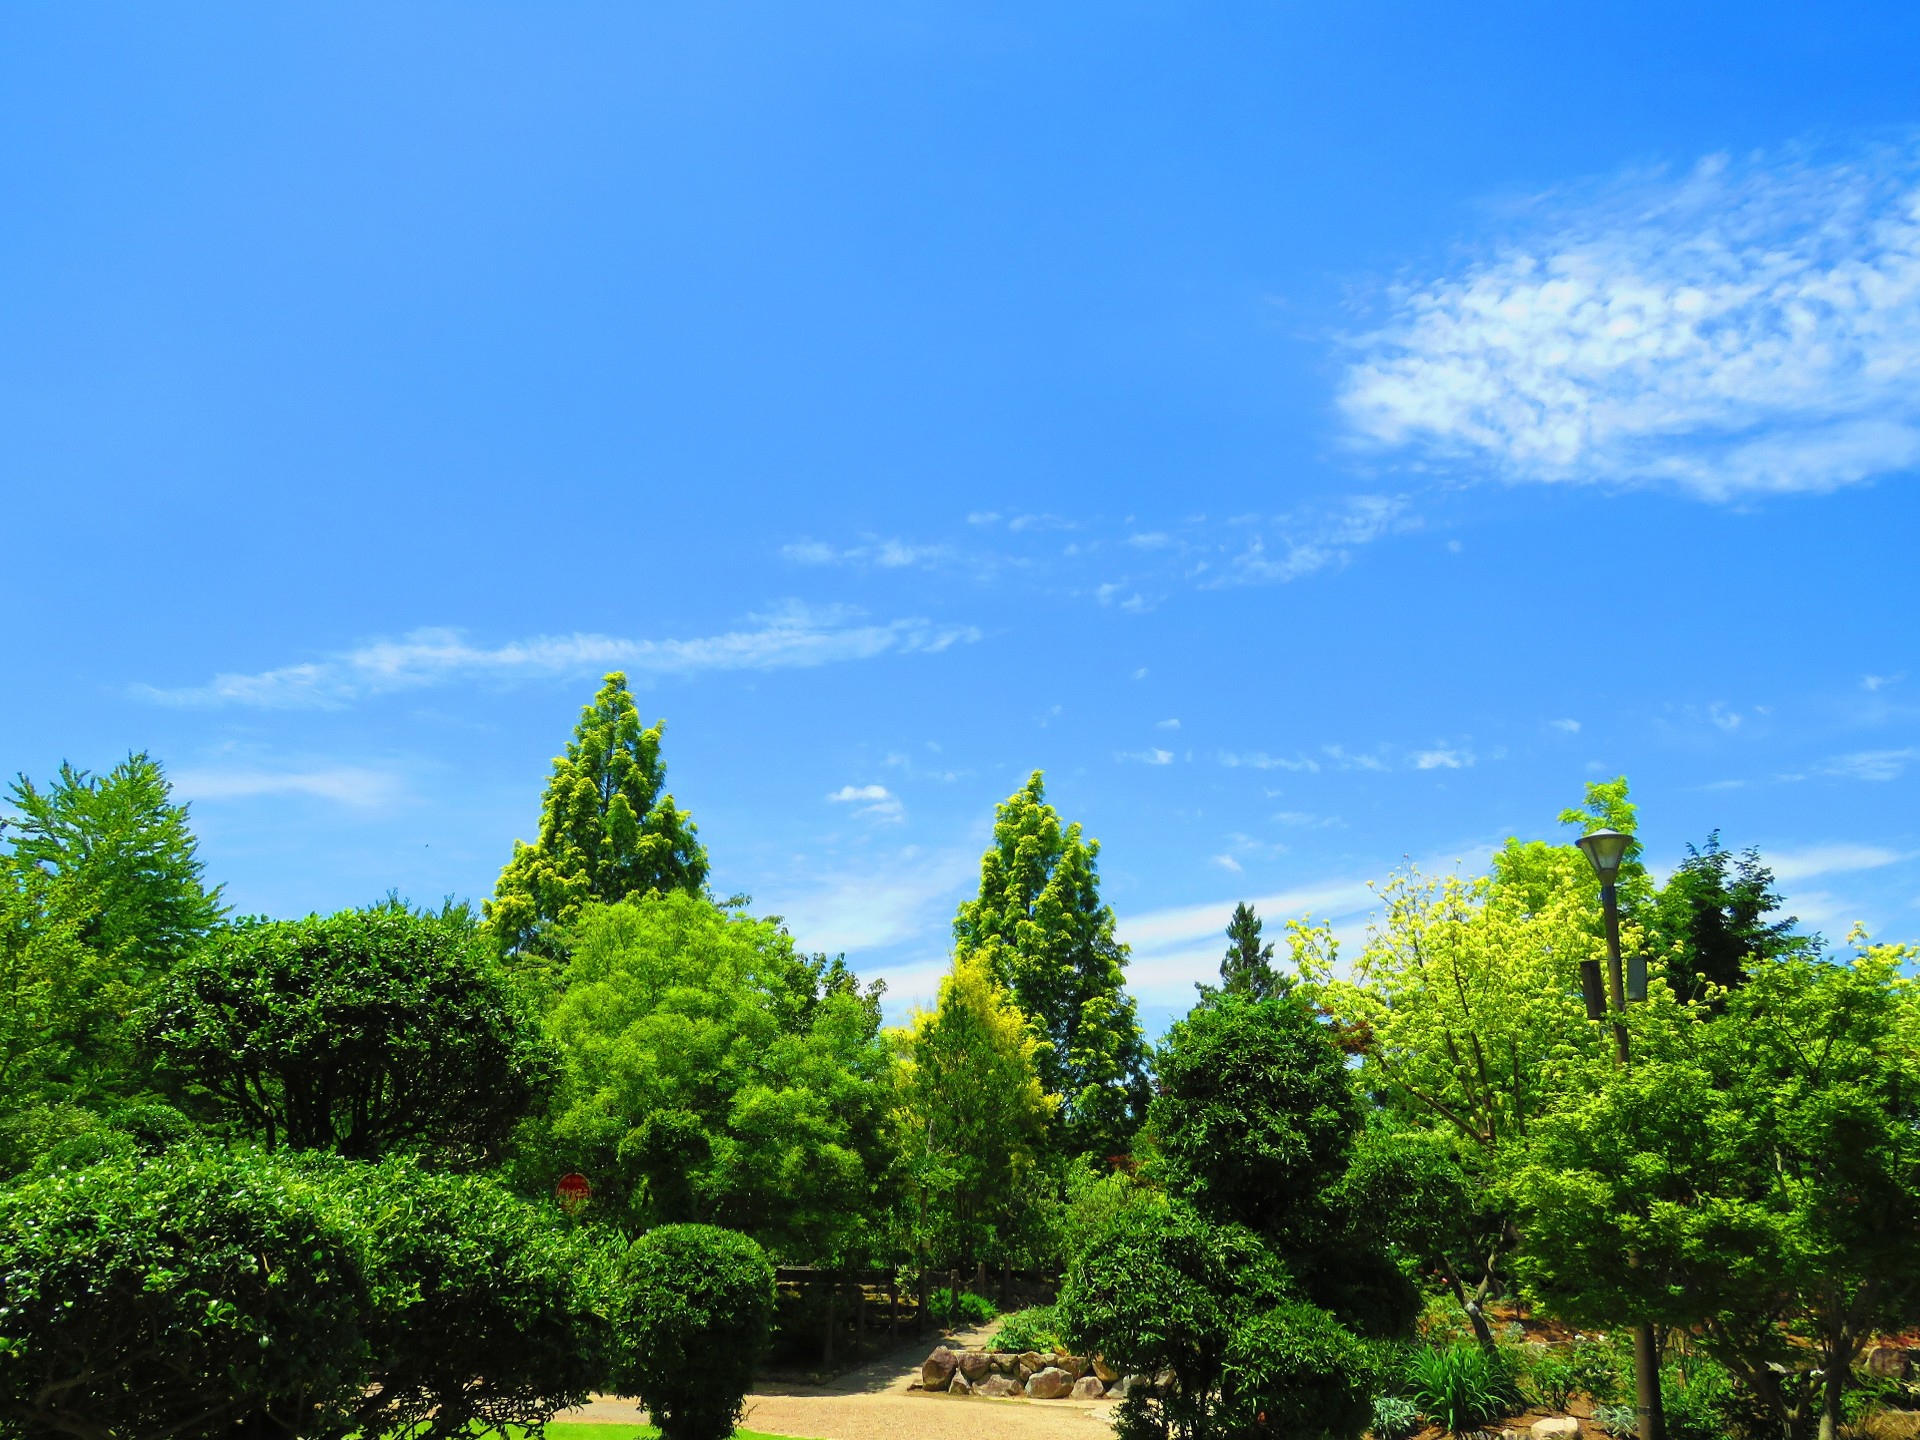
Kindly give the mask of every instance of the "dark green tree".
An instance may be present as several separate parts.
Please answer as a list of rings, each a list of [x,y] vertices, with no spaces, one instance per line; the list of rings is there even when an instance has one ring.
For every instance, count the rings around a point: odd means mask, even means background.
[[[1070,1267],[1060,1301],[1072,1338],[1130,1370],[1172,1369],[1179,1385],[1151,1395],[1128,1396],[1118,1417],[1123,1436],[1171,1435],[1187,1440],[1297,1433],[1346,1440],[1365,1428],[1373,1378],[1366,1341],[1408,1333],[1419,1297],[1401,1262],[1399,1229],[1423,1219],[1421,1207],[1378,1203],[1420,1172],[1380,1147],[1355,1147],[1362,1109],[1341,1051],[1305,1001],[1290,996],[1259,1001],[1223,994],[1203,1002],[1173,1028],[1156,1064],[1159,1086],[1148,1119],[1171,1206],[1126,1206],[1084,1245]]]
[[[1274,966],[1274,944],[1262,941],[1262,923],[1251,904],[1239,902],[1226,929],[1230,944],[1220,967],[1221,985],[1216,992],[1213,987],[1201,986],[1202,993],[1236,995],[1255,1000],[1262,1000],[1286,993],[1291,984]]]
[[[126,980],[137,982],[163,973],[224,918],[219,887],[206,888],[186,805],[174,803],[161,765],[139,752],[100,778],[64,763],[52,785],[42,790],[23,775],[15,780],[9,796],[18,813],[11,860],[61,878],[84,900],[90,913],[80,927],[80,939]]]
[[[708,861],[691,819],[664,793],[665,765],[660,752],[663,723],[644,728],[623,673],[611,673],[582,715],[564,755],[557,757],[542,800],[539,837],[532,845],[518,841],[484,913],[502,949],[557,958],[560,948],[554,931],[569,924],[588,902],[614,903],[639,895],[676,890],[699,894],[707,881]]]
[[[1807,949],[1814,941],[1793,935],[1794,916],[1772,919],[1782,901],[1773,890],[1773,876],[1754,849],[1737,855],[1721,847],[1717,829],[1700,849],[1688,844],[1686,857],[1658,893],[1652,907],[1651,928],[1668,956],[1666,979],[1679,996],[1698,1001],[1714,987],[1730,990],[1744,983],[1750,964]]]
[[[455,1160],[476,1161],[498,1153],[515,1124],[543,1099],[556,1077],[557,1055],[482,937],[458,918],[417,914],[392,904],[325,917],[237,926],[214,939],[163,981],[146,1023],[146,1038],[159,1058],[212,1113],[272,1147],[329,1150],[362,1160],[400,1149],[429,1149]]]
[[[1043,774],[1035,770],[1023,788],[997,807],[993,846],[982,857],[979,897],[961,904],[953,929],[957,949],[988,954],[997,977],[1049,1045],[1038,1057],[1043,1085],[1062,1100],[1059,1121],[1067,1148],[1074,1153],[1106,1153],[1124,1148],[1142,1117],[1149,1094],[1145,1046],[1134,1003],[1123,987],[1127,948],[1116,939],[1114,915],[1098,894],[1098,841],[1084,839],[1078,823],[1062,827],[1057,813],[1045,800]]]
[[[776,1301],[775,1272],[758,1245],[747,1236],[706,1225],[670,1225],[651,1230],[632,1244],[615,1282],[614,1323],[621,1349],[617,1376],[622,1392],[639,1396],[665,1440],[727,1440],[742,1416],[744,1398],[769,1342]]]

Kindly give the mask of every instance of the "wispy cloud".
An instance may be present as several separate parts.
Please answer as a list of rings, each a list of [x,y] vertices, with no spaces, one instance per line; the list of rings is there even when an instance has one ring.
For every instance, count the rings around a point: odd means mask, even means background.
[[[1472,766],[1475,758],[1471,752],[1445,747],[1440,747],[1417,752],[1413,758],[1413,765],[1420,770],[1447,769],[1459,769]]]
[[[1548,721],[1550,728],[1569,734],[1579,733],[1582,727],[1578,720],[1569,718],[1561,718]]]
[[[1271,756],[1261,751],[1246,752],[1221,752],[1218,756],[1219,763],[1228,768],[1249,768],[1259,770],[1279,769],[1288,771],[1316,773],[1322,768],[1318,761],[1306,756],[1286,757]]]
[[[934,566],[952,562],[959,556],[952,546],[915,544],[903,540],[869,537],[857,545],[839,547],[813,540],[798,541],[782,546],[782,556],[795,563],[814,566],[870,566],[882,569],[898,569]]]
[[[1831,776],[1877,782],[1891,781],[1900,777],[1908,767],[1920,759],[1920,749],[1906,748],[1861,751],[1832,758],[1822,768],[1822,773]]]
[[[1855,872],[1883,867],[1907,858],[1901,853],[1879,845],[1851,843],[1838,843],[1797,850],[1769,852],[1764,857],[1776,880],[1784,885],[1823,875]]]
[[[421,629],[396,640],[378,640],[327,658],[250,674],[220,674],[206,685],[173,689],[144,685],[132,686],[134,695],[158,703],[184,707],[335,708],[391,692],[471,680],[515,681],[576,675],[617,667],[642,676],[688,675],[701,672],[809,667],[892,654],[936,652],[980,638],[971,626],[941,626],[920,618],[863,624],[856,611],[788,605],[768,615],[748,617],[752,628],[688,640],[639,640],[592,634],[538,637],[490,648],[472,644],[456,629]]]
[[[191,801],[210,801],[267,796],[303,795],[357,808],[376,808],[399,798],[406,788],[398,775],[364,767],[339,766],[305,770],[277,770],[253,768],[215,768],[175,770],[169,777],[174,792]]]
[[[1173,752],[1158,747],[1134,752],[1116,752],[1116,759],[1125,762],[1133,762],[1156,766],[1163,766],[1171,764],[1175,757]]]
[[[1304,511],[1262,522],[1228,564],[1208,582],[1214,586],[1286,583],[1347,564],[1356,549],[1391,534],[1418,528],[1421,522],[1403,496],[1363,495],[1349,498],[1337,505]]]
[[[904,819],[904,806],[899,798],[882,785],[872,784],[857,786],[849,784],[826,796],[829,802],[854,806],[854,814],[890,822],[897,822]]]
[[[1597,192],[1548,194],[1524,209],[1518,237],[1456,275],[1394,292],[1390,321],[1360,341],[1341,396],[1346,415],[1360,439],[1441,462],[1472,461],[1511,481],[1671,483],[1713,501],[1771,492],[1829,490],[1920,463],[1920,137],[1835,158],[1794,153],[1735,162],[1712,156],[1684,175],[1632,174]]]

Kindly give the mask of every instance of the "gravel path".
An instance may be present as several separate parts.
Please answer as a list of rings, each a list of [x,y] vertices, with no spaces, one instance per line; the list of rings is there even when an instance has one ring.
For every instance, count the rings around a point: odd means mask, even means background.
[[[744,1427],[771,1434],[821,1440],[1111,1440],[1110,1401],[1002,1400],[909,1390],[933,1341],[919,1342],[820,1387],[762,1384],[747,1398]],[[559,1421],[633,1423],[640,1417],[632,1401],[602,1395],[583,1406],[554,1417]],[[950,1342],[957,1347],[984,1339],[986,1332],[956,1334]]]

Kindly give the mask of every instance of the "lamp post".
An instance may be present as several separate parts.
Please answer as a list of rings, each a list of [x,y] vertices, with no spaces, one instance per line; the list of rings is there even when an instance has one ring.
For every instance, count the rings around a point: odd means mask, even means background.
[[[1607,991],[1615,1043],[1615,1065],[1623,1068],[1630,1062],[1625,1012],[1628,1000],[1646,999],[1645,957],[1636,955],[1630,976],[1624,974],[1619,935],[1619,913],[1616,880],[1633,837],[1607,828],[1581,837],[1576,843],[1585,854],[1600,882],[1608,957]],[[1659,1357],[1652,1324],[1643,1321],[1633,1329],[1638,1440],[1665,1440],[1664,1416],[1659,1379]],[[1582,961],[1582,980],[1590,1019],[1601,1020],[1596,1001],[1599,987],[1598,961]],[[1628,1264],[1638,1268],[1638,1254],[1629,1251]]]

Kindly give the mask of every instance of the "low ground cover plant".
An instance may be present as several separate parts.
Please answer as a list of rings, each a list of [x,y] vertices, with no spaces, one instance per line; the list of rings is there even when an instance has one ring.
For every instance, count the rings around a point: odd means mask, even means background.
[[[1474,1431],[1525,1407],[1513,1364],[1504,1354],[1490,1353],[1478,1345],[1456,1344],[1442,1347],[1417,1347],[1406,1353],[1402,1377],[1408,1396],[1431,1422],[1457,1435]]]

